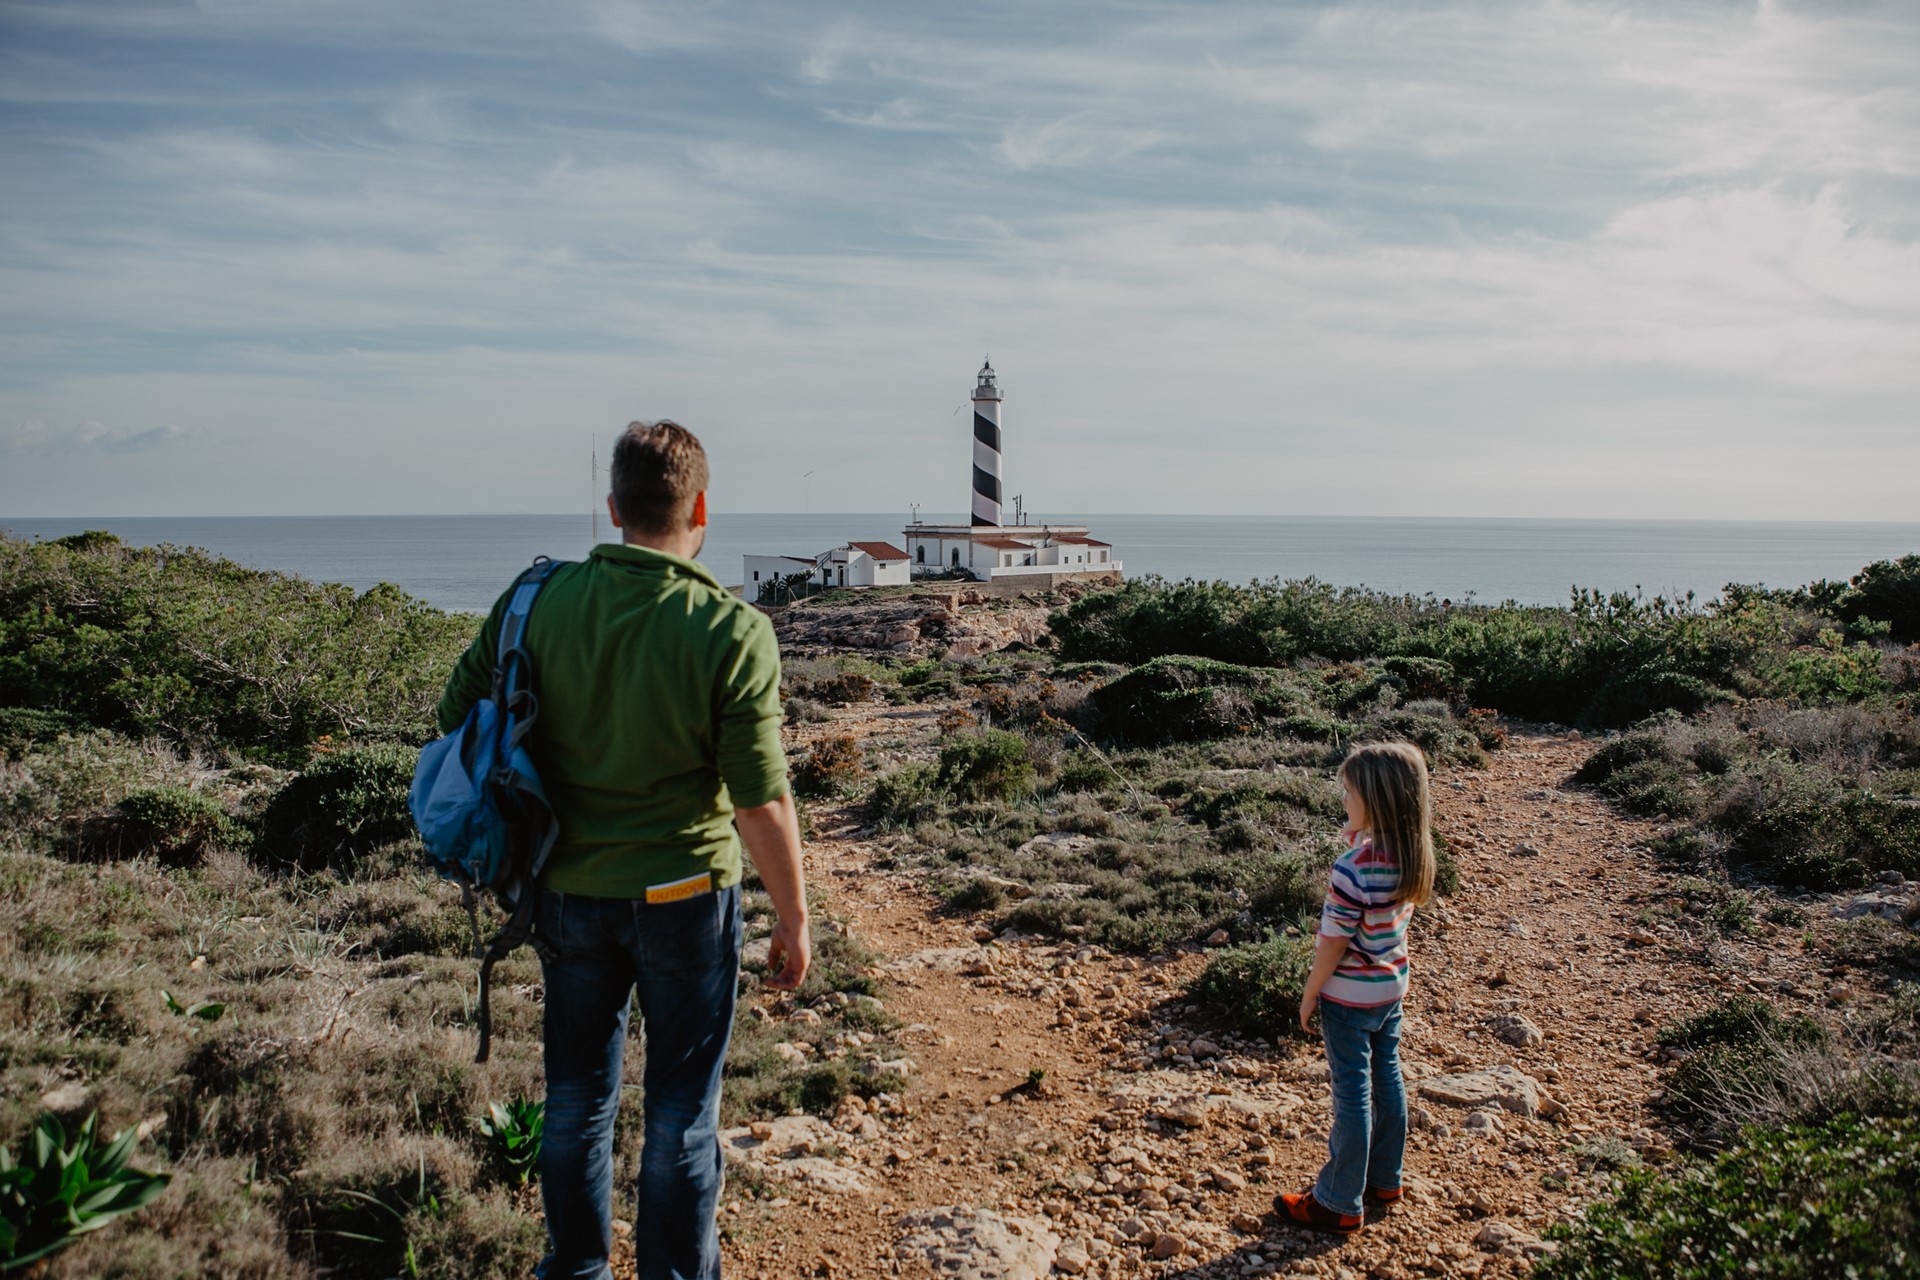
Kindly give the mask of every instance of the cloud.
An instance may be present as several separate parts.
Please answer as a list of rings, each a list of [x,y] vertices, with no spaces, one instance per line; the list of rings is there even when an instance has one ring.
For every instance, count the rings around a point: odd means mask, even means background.
[[[0,215],[0,422],[0,446],[19,458],[0,500],[71,507],[88,458],[118,447],[160,455],[182,438],[42,423],[194,421],[224,442],[183,467],[179,502],[256,504],[288,467],[303,477],[286,502],[412,510],[444,502],[570,505],[577,484],[519,463],[572,425],[670,413],[711,424],[742,485],[729,501],[780,507],[782,467],[823,462],[818,497],[872,510],[915,479],[982,347],[1006,369],[1018,459],[1058,505],[1280,510],[1331,502],[1326,476],[1377,465],[1385,503],[1472,505],[1467,486],[1434,498],[1425,476],[1544,477],[1526,491],[1547,511],[1642,499],[1616,468],[1639,466],[1648,489],[1691,482],[1719,513],[1777,514],[1777,490],[1802,485],[1805,514],[1853,511],[1844,467],[1871,456],[1873,480],[1920,469],[1911,418],[1920,335],[1920,99],[1901,54],[1920,34],[1910,6],[1447,0],[1430,5],[979,5],[962,12],[855,2],[830,15],[771,3],[568,3],[530,19],[516,7],[477,0],[459,11],[334,0],[274,5],[226,0],[119,23],[89,7],[21,19],[0,97],[39,104],[0,125],[0,164],[23,179]],[[448,496],[405,478],[452,452],[486,474]],[[364,21],[388,56],[347,56]],[[1737,486],[1705,461],[1717,451],[1752,472]],[[1603,473],[1626,498],[1577,487]]]
[[[96,454],[113,455],[139,454],[184,445],[196,440],[201,434],[197,429],[173,424],[141,429],[117,428],[93,421],[84,421],[67,428],[51,427],[44,422],[36,420],[0,426],[0,452],[28,455]]]

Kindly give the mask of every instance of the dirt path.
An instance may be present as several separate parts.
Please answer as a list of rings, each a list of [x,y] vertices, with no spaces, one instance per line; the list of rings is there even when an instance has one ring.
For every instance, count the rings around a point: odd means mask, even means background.
[[[1315,1274],[1332,1276],[1521,1275],[1526,1234],[1501,1248],[1498,1224],[1540,1232],[1578,1195],[1582,1149],[1609,1139],[1656,1151],[1666,1145],[1648,1105],[1657,1088],[1651,1030],[1739,988],[1769,989],[1804,968],[1794,930],[1714,948],[1646,909],[1670,902],[1671,877],[1636,846],[1654,830],[1563,784],[1590,749],[1573,735],[1518,734],[1485,771],[1455,770],[1436,778],[1438,824],[1461,862],[1462,888],[1416,927],[1404,1052],[1416,1122],[1408,1157],[1410,1203],[1348,1242],[1305,1236],[1275,1222],[1271,1196],[1306,1185],[1323,1159],[1328,1107],[1321,1054],[1297,1041],[1276,1048],[1226,1035],[1180,997],[1206,960],[1200,948],[1144,962],[1052,940],[1001,940],[982,947],[976,922],[941,914],[911,874],[893,870],[850,812],[825,810],[808,856],[826,905],[883,956],[889,1010],[910,1025],[902,1040],[915,1068],[906,1112],[870,1117],[842,1113],[830,1141],[811,1144],[846,1175],[842,1189],[792,1178],[776,1200],[732,1200],[724,1210],[727,1267],[736,1277],[929,1275],[926,1249],[900,1247],[902,1214],[955,1204],[997,1211],[1045,1250],[1057,1236],[1060,1269],[1094,1276]],[[1440,1077],[1506,1065],[1536,1080],[1552,1118],[1444,1105],[1419,1093]],[[916,712],[869,713],[827,727],[885,743]],[[1489,1018],[1521,1014],[1544,1038],[1518,1047],[1495,1037]]]

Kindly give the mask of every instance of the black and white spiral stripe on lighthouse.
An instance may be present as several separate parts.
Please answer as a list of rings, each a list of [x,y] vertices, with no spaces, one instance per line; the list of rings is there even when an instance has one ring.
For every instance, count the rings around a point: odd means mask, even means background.
[[[983,366],[972,394],[974,449],[972,480],[972,526],[998,527],[1001,523],[1002,482],[1001,393],[989,360]]]

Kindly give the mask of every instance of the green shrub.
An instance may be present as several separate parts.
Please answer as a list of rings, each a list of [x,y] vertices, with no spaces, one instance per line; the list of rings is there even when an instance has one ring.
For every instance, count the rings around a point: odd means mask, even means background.
[[[426,739],[447,671],[472,634],[474,620],[442,613],[386,584],[358,594],[341,585],[318,585],[290,575],[250,570],[200,551],[174,547],[130,548],[111,536],[35,543],[0,535],[0,705],[40,709],[139,737],[157,736],[197,746],[239,745],[291,760],[324,735]]]
[[[1202,741],[1252,732],[1269,718],[1293,714],[1313,714],[1316,709],[1306,695],[1293,692],[1276,673],[1204,658],[1168,656],[1155,658],[1093,691],[1088,700],[1105,734],[1120,741],[1149,746],[1173,742]]]
[[[121,800],[115,809],[116,842],[122,855],[152,854],[172,865],[190,865],[198,861],[208,847],[244,844],[245,830],[231,820],[219,801],[207,794],[179,786],[159,786],[137,790]]]
[[[268,861],[312,870],[350,866],[377,847],[412,836],[414,829],[407,799],[418,751],[413,748],[391,743],[347,748],[320,756],[276,793],[262,817],[256,851]]]
[[[865,808],[868,817],[878,823],[891,826],[908,826],[931,818],[953,799],[940,784],[938,767],[928,764],[909,765],[882,776],[870,791]]]
[[[1745,997],[1733,997],[1713,1008],[1660,1031],[1657,1038],[1665,1046],[1690,1051],[1668,1075],[1663,1100],[1682,1118],[1716,1130],[1746,1119],[1803,1120],[1800,1081],[1827,1074],[1827,1032],[1807,1016],[1781,1017],[1770,1003]]]
[[[1402,637],[1416,621],[1442,614],[1435,600],[1387,596],[1357,588],[1339,588],[1314,579],[1256,582],[1245,586],[1190,580],[1176,582],[1150,577],[1132,581],[1114,590],[1089,594],[1051,617],[1050,626],[1065,660],[1140,663],[1162,656],[1184,654],[1255,666],[1281,665],[1310,656],[1342,662],[1380,652]]]
[[[1108,762],[1091,750],[1076,750],[1066,754],[1057,764],[1052,780],[1054,788],[1061,792],[1075,793],[1099,791],[1116,780],[1115,770]]]
[[[1214,953],[1189,992],[1192,997],[1234,1023],[1245,1034],[1279,1040],[1290,1035],[1305,1038],[1299,1024],[1299,1006],[1312,963],[1313,945],[1310,939],[1273,936],[1264,941],[1227,947]]]
[[[1787,1280],[1896,1280],[1920,1269],[1920,1204],[1912,1192],[1920,1177],[1920,1125],[1912,1119],[1838,1117],[1818,1125],[1748,1129],[1736,1145],[1707,1161],[1690,1163],[1673,1172],[1628,1171],[1611,1200],[1590,1207],[1576,1223],[1552,1230],[1560,1250],[1537,1264],[1534,1275],[1542,1280],[1719,1280],[1723,1277],[1759,1275]]]
[[[30,707],[0,706],[0,757],[21,757],[30,748],[42,742],[49,742],[63,734],[79,731],[85,727],[77,717],[62,712]]]
[[[1700,1048],[1717,1045],[1743,1045],[1766,1041],[1784,1044],[1816,1044],[1824,1041],[1826,1034],[1819,1024],[1803,1014],[1784,1019],[1770,1002],[1736,995],[1710,1009],[1660,1029],[1656,1036],[1658,1043],[1669,1048]]]
[[[1879,561],[1869,565],[1851,579],[1849,587],[1835,602],[1835,615],[1850,621],[1869,619],[1886,624],[1890,638],[1905,643],[1920,642],[1920,555],[1910,554],[1891,561]]]
[[[955,736],[941,748],[935,781],[940,789],[963,801],[991,801],[1010,800],[1032,793],[1036,775],[1028,754],[1025,740],[1016,734],[998,730],[985,731]]]

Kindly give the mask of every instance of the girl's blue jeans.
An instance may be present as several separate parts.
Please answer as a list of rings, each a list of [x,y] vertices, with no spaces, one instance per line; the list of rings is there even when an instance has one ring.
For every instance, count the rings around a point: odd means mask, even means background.
[[[716,1280],[720,1273],[715,1216],[723,1169],[717,1126],[721,1075],[734,1014],[741,930],[738,886],[673,903],[650,905],[641,900],[597,898],[543,891],[537,928],[543,952],[547,1097],[539,1171],[551,1248],[536,1273],[545,1280],[604,1280],[610,1273],[613,1126],[619,1108],[630,1005],[637,990],[645,1037],[643,1087],[644,1127],[634,1239],[640,1280]]]
[[[1401,1002],[1370,1008],[1357,1008],[1322,999],[1319,1009],[1326,1048],[1333,1099],[1333,1120],[1329,1137],[1329,1158],[1317,1178],[1313,1195],[1326,1208],[1340,1214],[1357,1215],[1363,1213],[1363,1192],[1367,1186],[1389,1191],[1401,1187],[1407,1127],[1407,1107],[1399,1060]]]

